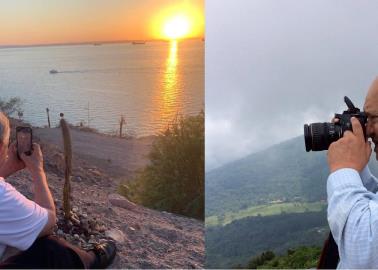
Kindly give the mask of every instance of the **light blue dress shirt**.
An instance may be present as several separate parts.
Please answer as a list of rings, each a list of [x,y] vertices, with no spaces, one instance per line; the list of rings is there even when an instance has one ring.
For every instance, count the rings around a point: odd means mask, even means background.
[[[330,228],[336,243],[337,243],[340,257],[338,268],[378,268],[378,193],[378,180],[371,173],[367,165],[361,173],[353,169],[346,168],[335,171],[328,178],[327,185],[328,207],[328,220]]]

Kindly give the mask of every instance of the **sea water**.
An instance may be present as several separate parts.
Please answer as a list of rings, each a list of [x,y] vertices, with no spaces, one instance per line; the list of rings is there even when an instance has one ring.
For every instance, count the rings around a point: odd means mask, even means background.
[[[52,127],[57,125],[60,118],[58,114],[62,113],[71,124],[88,126],[105,133],[115,133],[119,128],[119,122],[122,114],[126,121],[126,133],[136,136],[146,136],[156,134],[164,130],[167,126],[178,114],[187,115],[195,115],[204,109],[204,42],[200,40],[186,40],[188,41],[156,42],[148,42],[136,45],[131,43],[97,44],[4,48],[0,49],[0,99],[7,99],[11,97],[20,97],[23,101],[23,119],[36,126],[47,126],[46,108],[49,108]],[[54,69],[58,73],[50,73]]]

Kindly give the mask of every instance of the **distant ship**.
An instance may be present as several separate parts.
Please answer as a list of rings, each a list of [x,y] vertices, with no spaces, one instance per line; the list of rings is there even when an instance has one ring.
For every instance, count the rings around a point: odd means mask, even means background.
[[[53,69],[49,71],[50,74],[54,74],[58,73],[58,71],[54,69]]]
[[[147,42],[141,41],[133,41],[132,44],[135,45],[143,45]]]
[[[103,45],[100,43],[95,43],[92,45],[97,46]]]

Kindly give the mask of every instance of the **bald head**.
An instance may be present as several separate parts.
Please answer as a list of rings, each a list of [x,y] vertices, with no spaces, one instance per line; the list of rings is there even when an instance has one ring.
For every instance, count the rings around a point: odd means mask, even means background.
[[[10,131],[9,122],[8,118],[0,111],[0,144],[7,144],[9,139],[9,135]]]
[[[364,106],[364,110],[368,115],[377,116],[378,116],[378,77],[376,77],[370,87],[366,97]]]

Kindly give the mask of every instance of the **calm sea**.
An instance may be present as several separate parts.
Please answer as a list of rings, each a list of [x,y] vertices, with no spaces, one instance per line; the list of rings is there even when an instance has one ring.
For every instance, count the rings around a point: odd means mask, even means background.
[[[24,119],[36,126],[47,126],[46,108],[49,108],[52,125],[55,126],[59,120],[59,113],[63,112],[67,120],[73,124],[83,123],[104,132],[109,133],[115,132],[119,127],[119,120],[122,114],[126,120],[126,132],[135,136],[143,136],[155,134],[165,128],[167,124],[179,113],[186,115],[194,115],[204,108],[204,43],[200,39],[176,42],[148,42],[143,45],[134,45],[130,43],[91,45],[56,46],[42,47],[8,48],[0,49],[0,98],[5,99],[16,96],[23,98]],[[49,74],[52,69],[59,71],[55,74]]]

